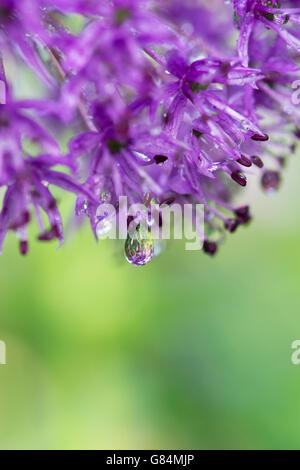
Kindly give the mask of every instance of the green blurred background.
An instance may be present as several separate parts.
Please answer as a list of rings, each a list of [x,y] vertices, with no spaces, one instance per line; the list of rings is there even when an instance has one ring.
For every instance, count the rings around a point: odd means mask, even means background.
[[[299,182],[300,158],[292,155],[281,190],[273,196],[262,195],[253,181],[244,200],[251,200],[256,217],[251,225],[230,236],[215,259],[208,258],[200,252],[185,252],[183,242],[171,242],[165,252],[144,268],[132,267],[124,260],[120,246],[111,241],[95,243],[87,225],[55,252],[55,245],[32,243],[29,255],[25,258],[19,257],[15,235],[8,236],[0,263],[1,288],[0,307],[0,338],[7,344],[7,365],[0,365],[0,448],[5,449],[248,449],[300,448],[300,367],[291,364],[291,342],[300,338],[299,256],[300,248]],[[71,196],[65,208],[74,201]]]

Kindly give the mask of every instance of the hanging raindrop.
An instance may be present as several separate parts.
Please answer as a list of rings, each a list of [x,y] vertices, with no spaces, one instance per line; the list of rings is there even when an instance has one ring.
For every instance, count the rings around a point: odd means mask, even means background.
[[[262,177],[261,183],[263,188],[266,192],[271,193],[275,191],[279,188],[280,182],[280,174],[276,171],[266,170],[268,171],[265,171]]]
[[[147,229],[147,234],[140,226],[136,229],[136,233],[135,237],[132,237],[128,234],[125,244],[124,250],[127,261],[131,264],[138,266],[142,266],[148,264],[151,260],[154,254],[154,246],[152,238],[150,233]]]

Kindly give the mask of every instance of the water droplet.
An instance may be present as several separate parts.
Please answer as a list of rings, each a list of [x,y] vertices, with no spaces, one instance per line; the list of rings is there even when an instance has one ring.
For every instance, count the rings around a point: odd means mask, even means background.
[[[245,120],[243,120],[242,122],[241,120],[241,124],[242,128],[246,131],[249,131],[250,127],[249,122]]]
[[[271,193],[275,192],[279,187],[280,183],[280,175],[277,171],[273,171],[269,170],[265,171],[262,177],[261,182],[263,188],[266,192]]]
[[[107,203],[111,201],[111,194],[110,192],[103,189],[101,192],[101,200],[102,202],[106,202]]]
[[[88,211],[89,205],[87,200],[78,200],[77,204],[76,205],[76,215],[80,216],[81,215],[87,215],[88,213]]]
[[[206,225],[205,228],[205,235],[207,239],[209,239],[210,242],[215,242],[213,243],[219,244],[223,243],[225,238],[225,234],[224,229],[220,226],[212,226]]]
[[[251,155],[251,160],[253,164],[260,168],[261,168],[265,165],[264,164],[260,157],[259,157],[255,155],[253,155],[252,157]]]
[[[150,162],[152,160],[149,157],[141,152],[135,151],[133,151],[133,154],[138,158],[146,162]]]
[[[98,238],[102,239],[100,238],[104,237],[105,238],[107,234],[111,231],[112,227],[112,223],[108,220],[106,219],[101,220],[103,221],[98,222],[96,230]]]
[[[147,231],[145,235],[144,231],[137,228],[136,233],[136,237],[132,238],[128,235],[126,240],[124,249],[126,258],[129,263],[138,266],[142,266],[148,264],[151,260],[154,254],[154,247],[150,232]]]

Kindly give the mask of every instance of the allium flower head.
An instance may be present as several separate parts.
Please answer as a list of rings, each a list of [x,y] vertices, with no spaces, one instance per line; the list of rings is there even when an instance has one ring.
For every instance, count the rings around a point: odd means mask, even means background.
[[[294,151],[300,131],[300,108],[292,102],[292,84],[299,76],[300,32],[300,1],[234,0],[230,2],[197,0],[72,0],[0,0],[1,79],[6,91],[6,103],[0,106],[0,183],[5,192],[0,219],[0,239],[1,247],[8,230],[15,231],[19,235],[21,254],[28,251],[27,228],[34,214],[40,227],[39,241],[63,240],[63,223],[57,202],[52,194],[52,185],[76,194],[75,215],[79,222],[86,216],[97,239],[99,222],[107,222],[97,214],[99,206],[108,202],[119,211],[119,196],[127,196],[129,203],[184,204],[203,204],[205,208],[205,231],[204,252],[214,256],[225,232],[235,232],[239,226],[248,224],[251,218],[249,207],[235,202],[248,180],[258,174],[264,191],[274,191],[280,186],[280,173],[286,156]],[[8,71],[12,63],[22,71],[26,65],[43,85],[45,92],[43,99],[33,94],[21,100],[15,98],[13,75],[9,81],[5,74],[6,62]],[[127,259],[135,265],[146,264],[154,254],[152,239],[148,236],[134,240],[127,238],[124,249]],[[67,153],[63,154],[60,145],[61,135],[71,135]],[[49,225],[45,227],[42,212],[48,216]],[[77,14],[78,26],[74,29],[73,14]],[[33,155],[33,144],[39,148]]]

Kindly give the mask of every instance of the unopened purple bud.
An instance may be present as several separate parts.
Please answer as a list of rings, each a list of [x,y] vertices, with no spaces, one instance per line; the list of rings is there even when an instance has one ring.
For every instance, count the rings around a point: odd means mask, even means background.
[[[29,212],[28,211],[24,211],[18,219],[12,224],[11,224],[9,228],[12,230],[17,230],[22,227],[26,225],[30,222],[31,218],[31,216]]]
[[[215,242],[211,242],[207,240],[205,240],[203,244],[203,251],[207,254],[208,254],[212,256],[217,252],[218,247],[216,243]]]
[[[225,227],[228,232],[233,233],[234,233],[239,225],[239,223],[238,219],[228,219],[225,223]]]
[[[56,238],[59,238],[60,235],[58,226],[56,225],[54,225],[50,230],[43,233],[39,235],[38,240],[41,241],[50,241]]]
[[[21,255],[25,256],[28,252],[28,241],[24,240],[21,240],[20,243],[20,251]]]
[[[242,155],[237,161],[240,165],[242,165],[246,167],[251,167],[252,165],[252,164],[251,160],[246,157],[247,156]]]
[[[264,164],[260,157],[255,155],[253,156],[251,156],[251,160],[253,164],[257,166],[259,168],[263,168]]]
[[[56,199],[55,198],[51,199],[51,200],[48,205],[48,209],[52,210],[56,208],[57,206]]]
[[[247,181],[246,176],[242,173],[237,171],[235,171],[231,173],[231,177],[235,182],[244,187],[245,185],[246,187]]]
[[[257,134],[255,134],[251,136],[251,139],[255,141],[257,141],[264,142],[269,140],[269,136],[266,134],[261,134],[263,135]]]
[[[238,208],[234,211],[237,216],[239,224],[245,224],[251,220],[251,216],[249,212],[249,206],[245,205]]]

